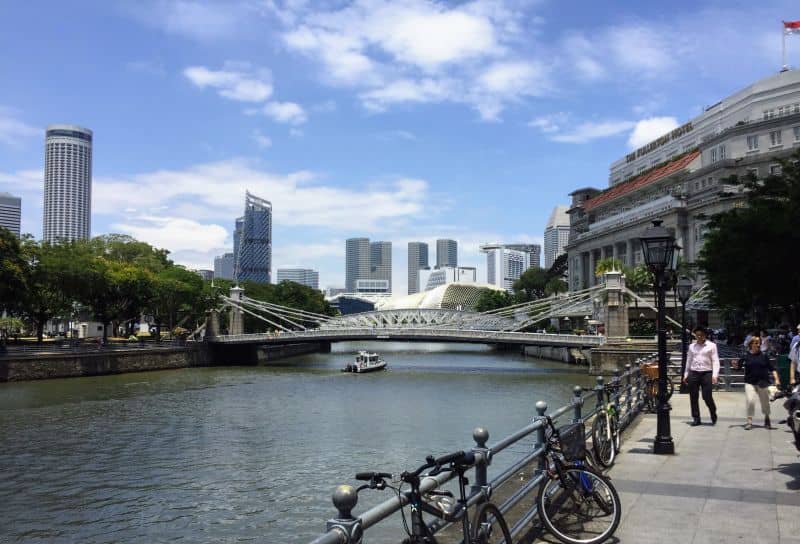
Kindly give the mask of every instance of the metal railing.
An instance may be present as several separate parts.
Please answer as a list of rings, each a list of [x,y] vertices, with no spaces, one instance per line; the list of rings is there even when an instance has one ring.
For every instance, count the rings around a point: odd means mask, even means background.
[[[489,343],[516,342],[529,342],[533,344],[540,343],[569,346],[599,346],[605,344],[606,336],[538,333],[504,332],[500,331],[451,329],[409,328],[402,327],[392,328],[382,328],[363,327],[343,330],[327,329],[315,329],[303,331],[283,331],[274,334],[270,333],[223,335],[207,338],[211,341],[222,343],[232,343],[248,341],[284,339],[288,338],[299,339],[311,338],[318,339],[325,339],[348,338],[354,336],[379,339],[389,339],[394,336],[407,337],[411,336],[429,338],[451,338],[475,341],[476,339],[485,340]]]
[[[8,344],[4,347],[0,347],[0,357],[33,357],[50,354],[87,354],[107,352],[137,351],[150,350],[154,351],[175,349],[186,346],[186,342],[177,341],[112,343],[101,345],[91,341],[83,342],[48,342],[40,344]]]
[[[531,463],[538,462],[538,467],[533,478],[507,496],[498,506],[504,516],[544,481],[545,426],[543,422],[546,415],[556,420],[567,417],[572,422],[582,421],[588,423],[611,402],[619,413],[620,432],[626,428],[641,411],[644,404],[644,381],[638,363],[648,362],[651,358],[642,358],[632,365],[627,363],[624,372],[615,372],[610,382],[612,394],[607,396],[606,379],[601,376],[596,377],[597,384],[591,391],[584,393],[584,388],[575,386],[572,401],[548,414],[546,402],[540,401],[535,404],[536,413],[531,423],[490,446],[485,445],[490,435],[485,428],[476,428],[473,433],[475,444],[471,449],[475,456],[474,473],[467,503],[468,508],[486,500],[491,490],[499,488]],[[396,513],[409,502],[409,494],[401,494],[385,501],[355,517],[350,512],[357,504],[357,495],[351,486],[339,486],[333,494],[333,503],[338,512],[336,517],[327,521],[325,533],[313,540],[311,544],[349,544],[356,541],[350,535],[360,534]],[[532,450],[506,468],[492,480],[488,480],[488,468],[496,456],[534,433],[536,437]],[[423,494],[436,488],[455,478],[454,473],[450,471],[422,479],[420,490]],[[534,505],[515,520],[509,520],[512,537],[518,536],[538,513]],[[436,520],[428,525],[433,533],[439,531],[452,523],[441,520]],[[586,424],[586,439],[591,436],[591,425]],[[593,404],[588,411],[583,407],[593,399]]]

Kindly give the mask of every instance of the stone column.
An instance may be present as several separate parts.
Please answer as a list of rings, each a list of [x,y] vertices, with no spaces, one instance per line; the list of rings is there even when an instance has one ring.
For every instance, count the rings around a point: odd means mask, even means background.
[[[616,260],[619,260],[619,251],[618,247],[617,242],[613,242],[612,249],[612,258]]]
[[[625,339],[628,335],[628,308],[624,298],[625,281],[625,277],[621,272],[613,271],[604,274],[605,283],[604,296],[606,308],[605,315],[605,333],[609,341]]]
[[[206,324],[205,337],[212,337],[220,335],[219,316],[219,311],[216,309],[212,309],[206,313]]]
[[[596,268],[595,254],[594,249],[589,251],[589,263],[588,280],[588,284],[590,287],[596,284],[594,273]]]
[[[229,324],[229,334],[233,335],[238,334],[244,334],[244,314],[239,308],[231,306]],[[230,289],[230,298],[233,299],[236,303],[240,304],[244,294],[244,289],[237,286],[235,286]]]
[[[634,250],[635,244],[634,246],[633,240],[629,239],[626,241],[627,249],[626,247],[627,255],[627,262],[626,264],[630,267],[634,267]]]

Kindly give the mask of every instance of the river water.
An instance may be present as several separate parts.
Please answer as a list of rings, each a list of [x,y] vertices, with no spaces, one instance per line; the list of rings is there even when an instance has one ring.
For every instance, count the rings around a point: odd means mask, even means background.
[[[490,444],[529,423],[537,400],[545,400],[553,408],[566,403],[575,384],[591,385],[585,370],[467,344],[335,344],[333,353],[302,356],[260,367],[204,368],[34,382],[0,384],[0,542],[307,542],[324,530],[324,522],[335,513],[329,497],[336,484],[351,483],[355,471],[378,470],[395,473],[418,466],[428,454],[438,455],[473,446],[472,431],[478,424],[490,429]],[[363,375],[344,374],[338,370],[361,348],[378,350],[389,363],[390,371]],[[396,519],[368,535],[372,543],[398,541],[399,523]],[[501,454],[490,468],[490,478],[531,446],[515,445],[510,455]],[[389,491],[362,493],[355,513],[390,497]]]

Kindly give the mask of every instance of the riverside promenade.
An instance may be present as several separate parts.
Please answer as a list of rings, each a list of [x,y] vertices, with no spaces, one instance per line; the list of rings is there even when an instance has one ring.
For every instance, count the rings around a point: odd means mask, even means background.
[[[615,536],[620,543],[703,544],[707,543],[800,544],[800,460],[787,427],[776,423],[787,416],[780,399],[771,404],[774,430],[765,430],[758,406],[752,431],[744,430],[744,392],[715,393],[719,419],[715,427],[711,425],[705,405],[700,401],[703,426],[690,427],[689,395],[675,395],[672,399],[671,426],[676,452],[673,456],[658,456],[651,453],[656,429],[656,415],[644,414],[623,434],[622,453],[609,473],[619,492],[623,508],[623,518]],[[553,539],[545,534],[539,542],[549,542]]]

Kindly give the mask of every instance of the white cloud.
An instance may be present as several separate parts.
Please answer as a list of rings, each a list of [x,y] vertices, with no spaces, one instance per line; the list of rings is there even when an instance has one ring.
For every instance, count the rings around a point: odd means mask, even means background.
[[[629,146],[634,149],[642,146],[652,141],[678,127],[680,123],[673,117],[651,117],[637,122],[628,140]]]
[[[186,218],[141,215],[136,217],[136,221],[115,223],[111,225],[112,230],[127,233],[139,240],[146,241],[157,248],[166,248],[173,252],[191,251],[203,253],[210,252],[225,246],[228,233],[225,228],[217,224],[205,224]]]
[[[0,107],[0,144],[4,144],[12,147],[17,147],[23,144],[27,140],[36,137],[44,138],[44,130],[30,125],[15,118],[10,110]]]
[[[256,129],[252,133],[252,137],[257,146],[262,149],[266,149],[271,147],[272,143],[271,139],[265,135],[260,131]]]
[[[293,102],[267,102],[260,112],[277,122],[294,125],[304,124],[307,120],[307,115],[304,109],[299,105]]]
[[[362,93],[360,97],[365,106],[372,111],[384,111],[390,106],[397,103],[419,102],[418,103],[436,102],[444,100],[451,95],[453,82],[430,79],[413,80],[409,79],[395,80],[383,87]]]
[[[210,87],[216,89],[219,95],[232,100],[248,102],[262,102],[271,96],[273,90],[270,81],[270,72],[264,69],[254,70],[246,63],[229,63],[225,64],[222,70],[211,70],[203,66],[195,66],[186,68],[183,73],[193,84],[201,88]]]
[[[583,144],[598,139],[614,136],[632,129],[635,125],[633,121],[617,120],[593,121],[586,121],[575,123],[571,121],[572,115],[559,111],[558,113],[538,117],[529,122],[528,125],[538,129],[552,141],[563,143]]]
[[[151,26],[162,29],[167,32],[194,39],[205,41],[231,37],[241,34],[243,25],[247,22],[247,16],[250,10],[245,3],[231,1],[223,3],[214,3],[196,0],[155,0],[147,3],[141,2],[131,4],[127,9],[131,16]]]
[[[556,133],[560,131],[564,123],[568,122],[569,115],[563,112],[556,113],[538,117],[532,120],[527,124],[529,126],[540,129],[543,133],[548,134]]]

